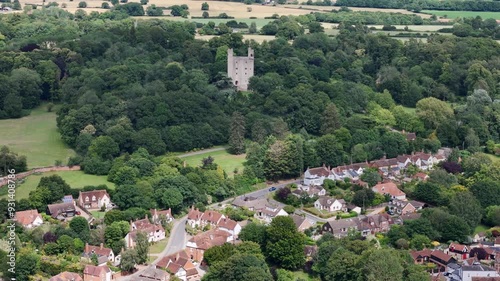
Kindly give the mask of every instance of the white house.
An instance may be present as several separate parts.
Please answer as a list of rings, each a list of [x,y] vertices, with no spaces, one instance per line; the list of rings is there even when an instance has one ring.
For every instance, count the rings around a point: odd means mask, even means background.
[[[151,223],[146,215],[146,219],[138,220],[134,222],[130,221],[130,232],[126,235],[125,240],[127,248],[135,248],[137,233],[139,232],[143,232],[147,234],[148,240],[150,243],[159,241],[165,239],[165,229],[160,225]]]
[[[189,211],[187,219],[186,224],[192,227],[193,228],[200,226],[201,226],[201,217],[203,216],[203,212],[199,211],[200,210],[193,208],[195,207],[191,207],[190,211]]]
[[[474,277],[500,277],[500,276],[497,271],[493,268],[483,265],[479,263],[475,263],[474,265],[467,266],[463,266],[460,270],[462,279],[460,280],[465,281],[473,281]]]
[[[28,228],[33,228],[39,226],[43,223],[43,219],[36,209],[31,210],[21,211],[15,213],[15,220],[24,227],[30,229]]]
[[[321,196],[323,197],[318,198],[314,203],[315,208],[319,210],[326,210],[330,212],[339,211],[347,212],[347,207],[346,202],[342,199],[337,199],[326,196]]]
[[[265,208],[257,209],[255,211],[255,215],[253,216],[267,223],[271,223],[272,219],[278,216],[288,216],[288,213],[281,208],[270,204],[266,204]]]
[[[302,196],[306,195],[311,198],[315,196],[322,196],[326,195],[326,190],[320,186],[313,186],[301,185],[299,184],[297,189],[296,189],[291,193],[294,195],[300,198]]]
[[[227,232],[231,234],[232,235],[228,238],[230,242],[237,239],[239,234],[240,233],[242,228],[241,227],[237,222],[228,218],[223,218],[219,221],[218,225],[219,229]]]
[[[78,205],[82,207],[83,208],[91,210],[94,209],[99,209],[103,207],[109,207],[111,206],[111,202],[110,197],[106,190],[95,190],[91,191],[79,192],[78,203]]]
[[[308,185],[323,185],[324,180],[327,179],[335,180],[335,178],[332,172],[329,167],[323,166],[322,167],[312,168],[308,168],[304,173],[304,181],[303,179],[304,185],[310,186]]]

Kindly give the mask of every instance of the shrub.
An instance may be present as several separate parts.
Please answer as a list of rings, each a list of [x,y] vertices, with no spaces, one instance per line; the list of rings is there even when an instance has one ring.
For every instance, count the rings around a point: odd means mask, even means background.
[[[202,13],[202,17],[205,18],[209,18],[209,13],[205,11]]]
[[[206,11],[210,10],[209,9],[209,4],[207,2],[203,2],[205,3],[202,3],[201,8],[201,10]]]
[[[101,8],[104,9],[110,9],[109,3],[108,2],[104,2],[101,4]]]
[[[150,0],[140,0],[141,5],[147,5],[149,1]]]
[[[87,7],[87,3],[83,1],[81,2],[79,2],[78,7],[79,8],[86,8]]]

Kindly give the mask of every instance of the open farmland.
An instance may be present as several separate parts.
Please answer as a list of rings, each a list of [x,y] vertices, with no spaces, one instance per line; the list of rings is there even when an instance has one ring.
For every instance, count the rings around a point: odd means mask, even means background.
[[[223,170],[230,176],[232,176],[235,169],[237,169],[241,173],[243,170],[243,162],[245,162],[245,154],[238,155],[234,155],[230,154],[225,150],[218,151],[208,152],[201,154],[193,155],[180,158],[187,163],[189,166],[196,167],[200,166],[202,159],[210,156],[214,158],[214,162],[219,165],[220,165]]]
[[[276,39],[276,37],[274,36],[268,35],[248,34],[244,34],[243,36],[244,40],[253,40],[257,42],[257,43],[261,43],[265,41],[270,41]],[[198,35],[197,33],[196,38],[198,39],[205,40],[207,41],[215,37],[217,37],[217,35]]]
[[[479,16],[483,19],[493,18],[494,19],[500,20],[500,12],[489,12],[467,11],[449,11],[427,10],[423,10],[422,13],[430,14],[431,15],[433,14],[439,17],[443,17],[445,16],[449,19],[461,18],[466,17],[474,17]]]
[[[420,16],[423,18],[429,18],[432,16],[430,15],[417,13],[409,11],[402,9],[387,9],[373,8],[353,7],[349,7],[350,10],[355,11],[378,12],[396,13],[407,14],[415,14]],[[329,12],[333,10],[339,10],[340,8],[341,7],[333,6],[324,6],[302,5],[285,5],[285,7],[291,9],[291,10],[295,9],[322,12]]]

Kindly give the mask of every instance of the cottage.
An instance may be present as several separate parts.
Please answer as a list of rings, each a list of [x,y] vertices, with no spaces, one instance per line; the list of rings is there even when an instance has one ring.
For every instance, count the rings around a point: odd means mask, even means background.
[[[135,281],[169,281],[170,279],[170,275],[165,271],[160,269],[154,268],[147,268],[147,269],[141,272],[138,278],[134,278]]]
[[[58,204],[49,204],[47,207],[46,213],[55,219],[64,220],[69,217],[73,217],[76,213],[76,209],[74,203],[60,203]]]
[[[180,279],[184,281],[191,280],[197,278],[199,274],[186,251],[183,250],[168,256],[166,256],[159,261],[156,266],[158,268],[165,269],[173,275]]]
[[[358,219],[356,218],[348,218],[350,219],[346,219],[334,220],[326,222],[322,227],[322,231],[323,233],[328,232],[335,236],[337,238],[342,238],[348,236],[349,232],[358,230]]]
[[[217,225],[219,229],[227,232],[231,235],[229,239],[234,240],[238,238],[239,233],[240,233],[242,228],[240,224],[237,222],[228,218],[222,218]]]
[[[232,204],[235,207],[246,208],[249,210],[253,211],[257,209],[260,209],[265,208],[266,204],[268,204],[268,200],[264,198],[257,198],[249,196],[248,197],[242,196],[240,196],[233,201]]]
[[[218,212],[211,210],[206,210],[202,215],[200,219],[201,227],[203,227],[207,225],[214,226],[216,226],[219,222],[222,219],[226,217],[222,214]]]
[[[170,208],[166,210],[157,210],[156,208],[154,209],[150,209],[150,212],[152,216],[152,219],[153,223],[157,224],[161,224],[163,219],[164,221],[168,223],[172,221],[173,219],[172,213]]]
[[[135,222],[130,221],[130,232],[126,235],[125,240],[127,248],[134,248],[136,244],[136,238],[138,232],[142,232],[146,234],[149,242],[157,242],[161,240],[165,239],[165,232],[164,228],[160,225],[151,223],[146,215],[145,219],[140,220],[136,220]]]
[[[390,230],[390,226],[394,224],[393,219],[387,214],[374,214],[376,215],[365,216],[359,217],[357,222],[358,224],[358,230],[362,236],[366,236],[370,234],[374,234],[382,232],[387,232]]]
[[[290,215],[290,216],[293,220],[298,230],[302,232],[309,228],[313,226],[313,223],[308,219],[306,217],[294,214]]]
[[[298,188],[293,191],[292,190],[292,194],[300,198],[301,197],[306,196],[311,198],[315,196],[322,196],[326,195],[326,190],[320,186],[314,186],[298,185]]]
[[[113,251],[109,248],[103,247],[103,245],[101,242],[100,246],[93,246],[86,243],[82,257],[91,260],[94,253],[97,257],[98,261],[98,265],[105,265],[109,260],[109,262],[113,262],[115,261],[115,257]]]
[[[308,168],[304,173],[304,178],[303,183],[308,186],[311,185],[323,185],[325,179],[328,179],[335,180],[334,176],[330,168],[323,165],[322,167],[312,168]]]
[[[196,209],[192,206],[188,214],[186,224],[192,227],[193,228],[201,226],[201,218],[203,214],[203,212],[200,212],[196,207]]]
[[[430,177],[426,174],[421,172],[416,173],[413,177],[415,179],[419,181],[425,181]]]
[[[389,202],[388,208],[389,206],[389,212],[394,214],[401,215],[405,215],[410,213],[414,213],[422,209],[425,205],[426,204],[418,201],[410,200],[412,201],[404,201],[396,199],[394,199]]]
[[[197,235],[193,237],[187,242],[186,247],[186,252],[192,260],[201,261],[203,260],[203,255],[206,250],[212,247],[217,246],[223,245],[224,243],[231,242],[231,236],[228,232],[218,229],[213,229],[206,232]]]
[[[49,281],[83,281],[82,277],[79,274],[71,272],[64,271],[66,272],[62,272],[50,278]]]
[[[429,262],[436,264],[438,271],[441,272],[445,271],[448,265],[452,264],[456,264],[456,260],[451,256],[446,254],[440,250],[434,250],[432,251],[428,249],[425,249],[420,251],[412,251],[411,254],[414,260],[415,264],[424,264]]]
[[[111,281],[112,277],[112,273],[108,266],[100,266],[86,265],[83,272],[84,277],[84,281]]]
[[[456,243],[451,243],[449,246],[449,251],[452,252],[462,254],[467,254],[469,252],[469,248],[465,245],[463,245]]]
[[[78,205],[88,210],[99,209],[103,207],[107,208],[111,207],[111,204],[110,197],[106,190],[92,190],[94,191],[79,192],[78,203]]]
[[[275,217],[280,216],[288,216],[288,213],[281,208],[275,205],[271,204],[266,204],[264,208],[259,209],[255,210],[255,214],[254,217],[263,221],[266,223],[270,223]]]
[[[406,194],[397,187],[395,183],[391,181],[386,181],[388,182],[379,183],[372,188],[373,191],[380,194],[384,195],[388,195],[392,198],[390,199],[406,200]]]
[[[347,211],[347,207],[346,202],[342,199],[337,199],[326,196],[321,196],[321,197],[317,199],[314,203],[315,208],[319,210],[325,210],[331,212],[340,211],[345,212]]]
[[[39,226],[43,223],[43,219],[36,209],[31,210],[21,211],[15,213],[15,220],[24,227],[30,229],[28,228],[33,228]]]

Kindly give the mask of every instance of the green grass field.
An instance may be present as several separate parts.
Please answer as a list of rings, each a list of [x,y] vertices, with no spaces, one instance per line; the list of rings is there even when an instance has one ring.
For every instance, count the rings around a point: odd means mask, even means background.
[[[245,160],[245,155],[234,155],[230,154],[225,150],[220,150],[222,151],[211,152],[185,157],[180,158],[186,161],[186,164],[193,167],[197,167],[201,165],[201,160],[209,156],[213,157],[216,163],[221,166],[223,170],[225,170],[228,175],[231,176],[235,173],[232,172],[237,168],[240,174],[243,170],[243,163]]]
[[[85,186],[106,184],[109,188],[114,189],[115,185],[112,183],[107,181],[106,176],[98,176],[85,174],[81,171],[61,171],[59,172],[50,172],[44,173],[40,175],[32,175],[26,178],[24,182],[16,187],[16,199],[19,200],[24,198],[28,198],[29,194],[32,190],[35,190],[42,176],[48,176],[52,175],[57,174],[63,178],[72,188],[82,188]],[[0,198],[6,198],[7,189],[3,187],[0,190]]]
[[[474,234],[476,234],[482,232],[483,232],[489,229],[489,227],[481,224],[477,226],[474,230]]]
[[[495,155],[489,154],[486,155],[494,162],[496,162],[500,161],[500,157]]]
[[[224,19],[188,19],[177,17],[166,17],[165,19],[176,21],[185,21],[196,22],[206,24],[211,21],[215,23],[217,25],[220,23],[225,23],[229,21],[234,20],[238,22],[243,22],[250,26],[251,22],[255,22],[258,29],[270,22],[273,19],[265,19],[261,18],[253,19],[246,18]]]
[[[463,18],[464,17],[474,17],[479,16],[483,19],[493,18],[494,19],[500,19],[500,12],[487,12],[465,11],[448,11],[428,10],[423,10],[422,13],[431,14],[433,14],[439,17],[442,17],[446,15],[448,19],[454,19],[459,17]]]
[[[158,254],[160,253],[164,250],[168,243],[169,239],[167,238],[165,239],[160,241],[153,244],[149,247],[149,253],[152,254]]]
[[[105,214],[105,212],[95,211],[90,211],[90,212],[94,218],[99,219],[100,219],[104,218]]]
[[[14,119],[0,120],[0,129],[1,135],[0,142],[0,146],[6,145],[13,151],[21,155],[26,155],[29,168],[48,166],[54,165],[56,160],[61,160],[65,165],[69,157],[74,155],[74,151],[64,144],[56,127],[56,116],[55,112],[47,112],[45,105],[33,110],[30,115],[19,119]]]

